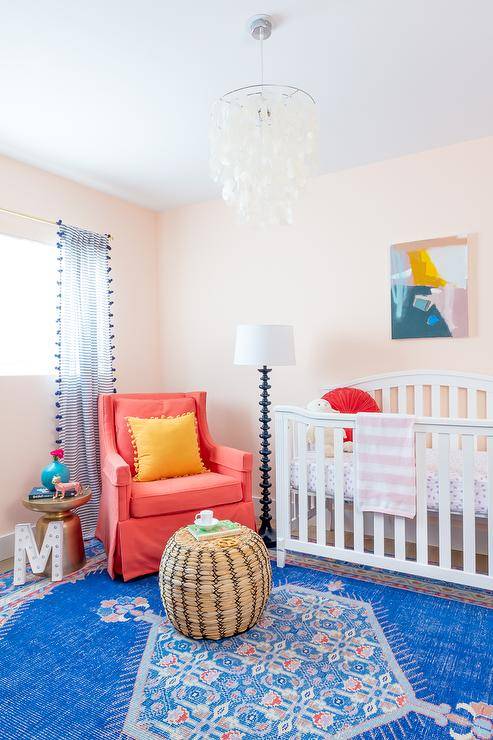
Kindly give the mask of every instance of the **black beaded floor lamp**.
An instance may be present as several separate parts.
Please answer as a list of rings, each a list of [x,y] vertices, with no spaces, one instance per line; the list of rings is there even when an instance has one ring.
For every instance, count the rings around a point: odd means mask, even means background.
[[[260,400],[259,405],[261,409],[260,422],[260,474],[261,504],[260,527],[259,532],[268,548],[276,547],[275,533],[272,526],[270,508],[272,501],[270,497],[271,481],[270,417],[269,412],[270,403],[269,394],[270,387],[269,380],[269,374],[273,366],[295,365],[294,338],[293,327],[286,325],[238,325],[236,335],[234,364],[256,366],[260,374]]]

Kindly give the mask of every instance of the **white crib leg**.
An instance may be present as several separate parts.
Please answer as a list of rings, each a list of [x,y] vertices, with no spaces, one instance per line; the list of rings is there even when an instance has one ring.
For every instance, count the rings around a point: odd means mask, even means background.
[[[284,538],[277,538],[277,566],[282,569],[285,565],[285,542]]]
[[[277,563],[278,567],[283,568],[285,564],[285,548],[286,538],[290,538],[291,528],[290,495],[288,441],[289,430],[288,425],[288,420],[281,415],[276,413],[275,422],[276,444],[276,514],[277,546]]]

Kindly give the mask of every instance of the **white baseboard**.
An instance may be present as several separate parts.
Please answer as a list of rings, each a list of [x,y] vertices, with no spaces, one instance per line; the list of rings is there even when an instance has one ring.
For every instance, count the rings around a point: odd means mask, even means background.
[[[14,551],[14,531],[13,531],[0,536],[0,561],[8,559],[13,557]],[[34,528],[35,524],[30,525]]]
[[[14,532],[10,532],[0,536],[0,561],[5,560],[13,556],[14,548]]]

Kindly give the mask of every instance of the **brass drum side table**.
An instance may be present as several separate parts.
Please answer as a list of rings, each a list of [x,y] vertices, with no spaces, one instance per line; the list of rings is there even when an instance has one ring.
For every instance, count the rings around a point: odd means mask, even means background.
[[[73,510],[87,503],[91,498],[91,490],[86,486],[82,494],[66,499],[31,500],[24,498],[22,502],[27,509],[42,513],[36,525],[35,536],[38,548],[40,548],[50,521],[62,521],[63,527],[63,577],[78,570],[85,564],[86,560],[80,520],[78,515],[73,512]],[[44,571],[45,576],[51,577],[51,553]]]

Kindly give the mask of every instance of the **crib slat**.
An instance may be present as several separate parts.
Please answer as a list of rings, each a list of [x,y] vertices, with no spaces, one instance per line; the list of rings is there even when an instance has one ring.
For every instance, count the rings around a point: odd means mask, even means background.
[[[415,415],[419,417],[423,416],[423,385],[414,385],[414,403]]]
[[[462,435],[463,465],[463,538],[464,571],[472,573],[476,573],[476,553],[475,530],[475,502],[474,479],[474,435]]]
[[[472,419],[470,418],[476,419],[478,414],[477,409],[477,390],[473,388],[467,388],[467,418]],[[478,440],[474,437],[474,446],[476,449]]]
[[[398,413],[403,414],[407,414],[407,391],[406,386],[400,385],[398,387]]]
[[[449,386],[449,418],[458,418],[458,392],[459,390],[457,386]],[[457,449],[459,445],[458,446],[459,437],[456,433],[450,436],[450,445],[452,449]]]
[[[285,537],[289,539],[292,534],[292,517],[291,500],[297,498],[291,490],[291,462],[293,459],[293,449],[294,445],[293,440],[294,433],[293,428],[294,425],[292,421],[285,419],[283,426],[282,439],[286,439],[287,452],[284,456],[284,463],[285,467],[284,474],[284,487],[286,499],[285,507],[283,516],[284,516]]]
[[[423,564],[428,564],[428,536],[427,513],[426,461],[426,432],[416,432],[416,472],[417,494],[416,532],[417,554],[417,562]]]
[[[291,493],[291,507],[290,526],[290,530],[292,525],[298,518],[298,497],[297,492],[293,489]]]
[[[477,389],[472,388],[468,388],[467,393],[467,417],[475,419],[478,417],[478,410],[477,405],[478,398]],[[479,441],[479,437],[474,437],[474,449],[477,449]]]
[[[288,460],[291,461],[297,456],[297,446],[296,433],[295,429],[296,425],[294,421],[289,420],[287,429],[288,439]],[[297,518],[297,505],[298,497],[296,489],[290,489],[290,496],[289,519],[289,530],[287,537],[291,537],[291,525]],[[299,477],[298,479],[298,486],[299,484]],[[298,471],[298,477],[299,475],[299,469]]]
[[[441,416],[440,393],[440,385],[431,385],[431,417],[437,418]],[[432,435],[432,447],[435,448],[438,446],[438,436],[435,432]]]
[[[406,560],[406,542],[405,519],[404,517],[399,517],[395,516],[394,519],[394,531],[395,553],[395,559]]]
[[[450,480],[449,467],[450,459],[449,438],[449,434],[439,434],[438,449],[439,498],[439,563],[441,567],[450,569],[451,565],[451,527],[450,504]]]
[[[384,514],[380,513],[374,513],[374,554],[378,556],[384,556]]]
[[[353,456],[353,492],[354,496],[353,503],[353,524],[354,546],[354,550],[358,552],[364,552],[364,517],[357,504],[357,497],[356,493],[357,489],[357,468],[356,455],[354,451]]]
[[[334,537],[335,547],[344,548],[345,544],[344,535],[344,469],[343,446],[343,437],[344,433],[343,429],[334,429],[334,466],[335,480],[334,503]]]
[[[459,390],[457,386],[449,386],[449,418],[458,418],[458,394]]]
[[[493,577],[493,437],[487,437],[487,495],[488,517],[488,574]]]
[[[325,514],[326,510],[325,501],[325,461],[324,428],[320,427],[315,427],[315,442],[316,464],[316,536],[317,544],[322,545],[326,545],[326,523]]]
[[[290,538],[291,534],[290,519],[291,496],[290,473],[291,462],[290,449],[290,442],[291,432],[288,418],[276,414],[275,419],[276,451],[276,519],[277,541],[277,562],[280,567],[284,567],[285,559],[285,553],[284,546],[285,540]]]
[[[298,425],[298,445],[299,467],[299,484],[298,489],[299,511],[299,541],[308,542],[308,507],[307,484],[307,433],[308,425],[300,422]]]
[[[486,416],[489,420],[493,418],[493,392],[488,391],[486,395]]]
[[[391,410],[390,395],[390,387],[384,387],[382,390],[382,411],[388,414]]]

